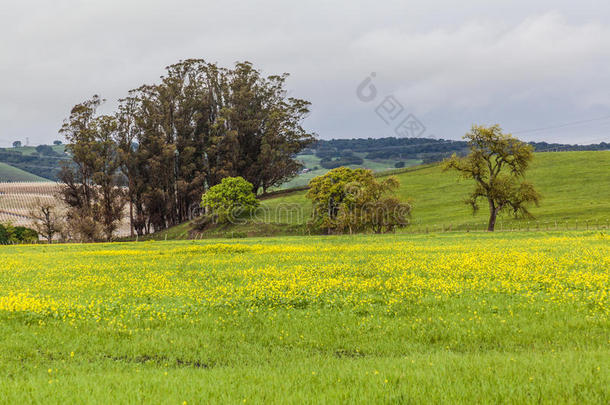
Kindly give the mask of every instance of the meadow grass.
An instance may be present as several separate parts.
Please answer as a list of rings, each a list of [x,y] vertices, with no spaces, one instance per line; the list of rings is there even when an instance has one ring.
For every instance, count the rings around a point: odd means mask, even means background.
[[[291,237],[258,239],[0,247],[0,401],[7,403],[111,403],[115,402],[204,403],[607,403],[610,398],[610,247],[608,235],[598,232],[544,232],[530,233]]]
[[[535,218],[517,220],[507,213],[499,218],[498,227],[509,228],[553,228],[563,229],[578,226],[582,229],[587,224],[592,227],[607,226],[610,220],[610,151],[585,152],[536,153],[531,169],[527,174],[527,180],[531,181],[543,197],[539,207],[532,207],[531,211]],[[439,229],[443,227],[464,230],[485,229],[489,214],[487,204],[482,200],[480,212],[474,217],[471,209],[463,202],[475,184],[468,180],[459,180],[456,173],[449,172],[443,173],[439,165],[416,170],[409,169],[405,172],[397,175],[401,185],[395,195],[403,201],[411,201],[413,206],[412,227],[406,231],[417,229]],[[305,198],[306,192],[300,191],[263,201],[263,207],[270,213],[269,217],[272,222],[287,223],[305,223],[311,217],[311,202]],[[298,207],[300,215],[288,215],[280,207],[287,206]]]

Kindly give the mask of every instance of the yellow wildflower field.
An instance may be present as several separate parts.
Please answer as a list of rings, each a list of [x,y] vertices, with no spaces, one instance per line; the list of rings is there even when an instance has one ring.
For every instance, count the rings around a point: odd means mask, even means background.
[[[167,376],[167,396],[193,401],[196,391],[208,399],[309,402],[308,389],[343,377],[347,387],[336,381],[322,389],[319,397],[331,402],[343,391],[345,400],[374,401],[396,398],[425,398],[465,400],[484,384],[482,401],[493,401],[492,392],[512,392],[516,399],[531,399],[534,391],[554,399],[564,397],[596,401],[608,398],[610,290],[610,237],[600,232],[534,233],[357,236],[131,243],[0,247],[0,317],[4,342],[2,366],[12,377],[0,385],[7,398],[34,400],[56,392],[50,387],[21,396],[7,394],[19,384],[35,384],[49,377],[41,371],[61,365],[67,374],[48,379],[55,384],[74,382],[90,387],[96,382],[87,378],[91,365],[106,378],[122,373],[146,372],[150,381]],[[243,385],[235,391],[222,384],[212,387],[194,384],[179,389],[185,373],[196,379],[213,376],[237,379]],[[516,364],[546,372],[542,385],[523,386],[525,377],[511,371]],[[441,365],[440,371],[430,366],[415,369],[426,382],[415,388],[404,383],[416,375],[402,367],[427,360]],[[461,374],[466,382],[441,389],[432,384],[439,374]],[[262,384],[272,384],[266,397],[257,396],[252,375],[269,376]],[[150,390],[136,378],[130,387],[141,391],[140,399],[153,399],[157,388]],[[374,377],[375,383],[362,393],[357,387],[368,374]],[[476,361],[491,368],[472,377]],[[368,368],[385,366],[383,382]],[[326,378],[315,373],[334,363]],[[563,366],[571,366],[571,373],[554,375]],[[293,391],[288,388],[300,380],[305,385]],[[295,366],[308,364],[314,374]],[[585,384],[577,396],[574,384]],[[121,384],[129,384],[130,378],[121,378]],[[505,383],[495,381],[504,374]],[[277,376],[278,366],[286,371]]]

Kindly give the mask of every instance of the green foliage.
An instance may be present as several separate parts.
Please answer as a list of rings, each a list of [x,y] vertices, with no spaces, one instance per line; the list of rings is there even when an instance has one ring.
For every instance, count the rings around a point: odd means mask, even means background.
[[[14,228],[9,224],[6,225],[0,224],[0,244],[5,244],[9,243],[13,240],[14,232]]]
[[[253,187],[251,183],[239,176],[237,177],[227,177],[222,179],[221,183],[210,188],[207,192],[203,194],[201,205],[212,215],[214,215],[219,223],[230,223],[242,215],[250,213],[260,205],[252,190]]]
[[[384,198],[384,194],[391,192],[399,187],[399,183],[396,177],[388,177],[378,181],[374,176],[372,171],[364,169],[351,169],[344,167],[340,167],[310,181],[307,196],[313,203],[313,216],[311,224],[318,229],[326,229],[328,233],[363,232],[370,230],[377,233],[393,231],[397,227],[403,227],[407,225],[411,210],[411,206],[394,198]]]
[[[457,170],[464,179],[472,179],[476,182],[475,188],[466,201],[471,206],[474,213],[479,210],[478,200],[482,198],[487,200],[490,210],[490,217],[488,227],[489,232],[494,230],[497,215],[504,210],[511,210],[515,216],[532,217],[527,207],[531,203],[538,205],[541,197],[531,184],[523,179],[533,157],[533,147],[520,141],[509,134],[503,134],[499,125],[488,127],[473,125],[471,132],[463,137],[469,141],[470,155],[461,158],[455,155],[443,162],[443,170]]]
[[[322,227],[331,228],[338,214],[339,207],[347,195],[346,185],[357,181],[368,175],[366,169],[352,169],[345,167],[340,167],[331,170],[324,175],[313,178],[309,183],[309,188],[306,197],[312,201],[314,214],[313,215],[313,224],[318,227]]]
[[[17,226],[15,227],[10,224],[0,224],[0,244],[27,243],[34,243],[38,241],[38,233],[32,229],[21,226]]]
[[[35,149],[40,155],[47,156],[56,156],[58,155],[55,151],[52,146],[48,145],[37,145]]]
[[[26,227],[20,226],[14,227],[14,236],[17,241],[21,243],[34,243],[38,241],[38,233],[34,230]]]

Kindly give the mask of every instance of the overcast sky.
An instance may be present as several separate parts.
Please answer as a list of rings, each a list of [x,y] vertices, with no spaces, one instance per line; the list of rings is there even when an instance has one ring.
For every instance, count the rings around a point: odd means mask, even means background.
[[[0,147],[26,138],[34,145],[60,139],[56,133],[73,105],[97,93],[108,100],[103,112],[111,112],[130,88],[157,81],[166,65],[188,58],[201,58],[227,66],[238,60],[249,60],[267,74],[290,73],[289,94],[312,101],[313,110],[305,125],[324,139],[392,136],[404,118],[411,114],[425,126],[424,136],[458,140],[473,123],[487,124],[498,123],[523,139],[575,143],[610,141],[610,4],[606,1],[463,0],[389,1],[381,2],[352,0],[295,2],[283,0],[255,1],[67,1],[0,1]],[[373,73],[374,77],[363,85],[367,98],[357,91],[359,85]]]

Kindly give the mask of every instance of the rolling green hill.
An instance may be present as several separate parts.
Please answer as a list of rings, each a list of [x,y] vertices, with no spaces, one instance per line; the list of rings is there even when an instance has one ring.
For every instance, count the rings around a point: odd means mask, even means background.
[[[558,229],[608,226],[610,219],[610,151],[537,153],[527,179],[534,183],[543,196],[540,207],[532,207],[535,220],[517,220],[506,214],[500,216],[496,229]],[[412,225],[403,231],[436,231],[444,229],[461,230],[484,230],[488,217],[488,208],[482,203],[480,212],[474,217],[468,206],[463,202],[473,185],[470,181],[459,181],[455,173],[443,173],[438,165],[410,167],[397,175],[401,185],[396,195],[404,201],[411,200],[413,205]],[[295,191],[262,200],[260,212],[254,220],[242,224],[216,228],[203,232],[202,237],[271,235],[284,234],[304,234],[305,225],[311,214],[311,204],[305,197],[305,191]],[[186,223],[152,236],[154,238],[182,239],[187,237],[192,227]]]
[[[530,224],[552,222],[554,227],[556,220],[561,227],[566,221],[603,221],[610,220],[610,151],[584,152],[537,153],[527,179],[533,183],[544,196],[540,207],[533,207],[532,212],[537,219]],[[487,221],[488,211],[483,204],[480,211],[474,218],[469,208],[463,202],[473,184],[469,181],[458,181],[456,173],[442,173],[438,164],[431,167],[413,168],[397,175],[401,185],[396,195],[403,200],[412,200],[414,208],[412,217],[414,226],[450,226],[464,228],[478,226]],[[310,205],[305,197],[306,192],[302,191],[265,201],[264,205],[273,213],[280,212],[279,218],[273,217],[276,222],[292,222],[288,215],[282,215],[280,207],[288,203],[302,206],[306,219],[310,214]],[[507,226],[514,226],[516,221],[511,217],[505,215],[499,220]],[[528,221],[520,219],[521,224]]]
[[[33,174],[12,166],[5,163],[0,162],[0,182],[31,182],[48,181],[48,180]]]

